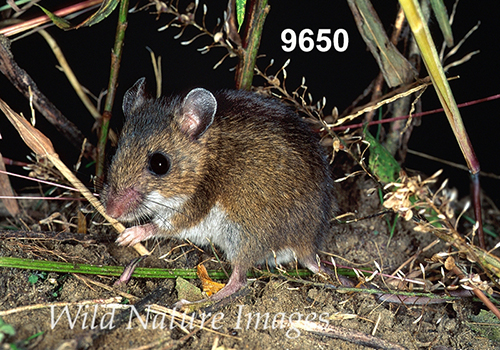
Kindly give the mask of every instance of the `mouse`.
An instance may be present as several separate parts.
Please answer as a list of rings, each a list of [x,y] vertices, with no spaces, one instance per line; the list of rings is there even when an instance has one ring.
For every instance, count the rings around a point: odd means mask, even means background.
[[[117,238],[118,245],[129,246],[153,238],[187,239],[196,245],[205,246],[212,244],[224,254],[232,269],[228,282],[220,291],[210,296],[210,300],[217,301],[230,296],[247,285],[247,270],[255,266],[265,265],[272,267],[294,261],[316,273],[325,271],[317,257],[325,239],[330,233],[333,219],[337,211],[336,197],[329,163],[318,134],[291,108],[275,98],[239,90],[224,90],[213,93],[203,88],[195,88],[183,95],[157,98],[150,97],[147,92],[145,78],[141,78],[125,93],[123,101],[124,124],[115,153],[111,161],[103,193],[103,201],[107,214],[128,226]]]

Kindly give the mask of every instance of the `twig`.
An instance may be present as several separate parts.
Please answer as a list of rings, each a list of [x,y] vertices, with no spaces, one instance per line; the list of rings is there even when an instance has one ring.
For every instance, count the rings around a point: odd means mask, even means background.
[[[10,42],[6,37],[0,36],[0,70],[21,93],[28,99],[32,96],[34,106],[72,145],[79,149],[84,142],[85,138],[81,131],[58,110],[39,89],[27,72],[18,66],[14,59],[13,55],[10,50]],[[89,143],[85,141],[85,146],[84,157],[92,159],[95,157],[95,148]]]
[[[485,295],[481,290],[475,287],[472,287],[472,290],[477,297],[484,303],[484,305],[488,307],[499,320],[500,318],[500,312],[497,308]],[[466,277],[465,276],[459,268],[455,265],[452,271],[461,279],[465,279]]]
[[[327,325],[304,320],[299,320],[295,321],[286,321],[287,324],[298,332],[299,329],[311,332],[320,335],[343,340],[351,343],[365,346],[377,349],[386,349],[403,350],[407,348],[367,334],[354,330],[338,326],[327,324]]]
[[[90,244],[95,243],[103,237],[86,234],[66,232],[41,232],[25,231],[17,230],[15,231],[0,231],[0,240],[4,241],[8,239],[23,240],[21,239],[30,240],[41,240],[68,241],[72,240],[84,244]]]

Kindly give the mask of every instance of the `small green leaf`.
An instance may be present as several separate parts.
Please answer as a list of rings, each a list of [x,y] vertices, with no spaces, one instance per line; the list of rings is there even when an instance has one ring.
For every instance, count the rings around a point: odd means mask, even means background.
[[[116,7],[120,2],[120,0],[104,0],[101,4],[100,8],[93,14],[88,18],[79,24],[73,25],[68,21],[56,15],[39,5],[36,5],[41,8],[44,12],[52,21],[55,25],[61,29],[66,30],[77,29],[81,27],[88,27],[98,23],[106,18],[113,12]]]
[[[48,16],[55,25],[61,29],[66,30],[68,30],[72,28],[71,23],[63,18],[56,15],[49,11],[43,7],[37,4],[34,4],[37,6]]]
[[[0,345],[5,337],[6,339],[6,336],[15,335],[15,329],[11,325],[4,322],[3,319],[0,318]]]
[[[364,134],[365,138],[370,144],[369,153],[370,151],[369,160],[369,167],[372,173],[384,184],[396,181],[399,175],[400,169],[401,169],[399,164],[389,152],[372,136],[365,127]]]
[[[28,279],[28,282],[33,285],[37,283],[39,279],[39,276],[35,274],[31,274]]]
[[[77,26],[77,28],[83,26],[91,26],[98,23],[106,18],[113,12],[116,7],[120,2],[120,0],[107,0],[103,1],[100,7],[95,13],[82,23],[81,24]]]
[[[246,0],[236,0],[236,9],[238,25],[238,31],[239,31],[244,20],[245,14],[245,12]]]
[[[36,271],[38,272],[34,272],[29,276],[28,281],[29,283],[33,285],[37,283],[40,280],[45,280],[47,277],[47,272],[43,271],[40,272]]]
[[[448,14],[445,6],[442,0],[430,0],[431,5],[436,17],[437,21],[445,39],[447,47],[453,47],[454,41],[451,26],[449,20]]]

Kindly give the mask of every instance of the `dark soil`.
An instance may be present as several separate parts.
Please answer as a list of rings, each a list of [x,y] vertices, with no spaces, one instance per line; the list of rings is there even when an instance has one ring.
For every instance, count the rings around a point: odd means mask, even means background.
[[[15,344],[20,348],[43,349],[69,349],[79,347],[97,349],[179,349],[365,349],[373,347],[354,342],[353,332],[360,332],[408,349],[496,349],[499,345],[479,335],[469,327],[470,317],[485,306],[469,297],[451,302],[416,306],[381,302],[374,295],[361,291],[348,293],[329,288],[319,276],[306,277],[302,282],[294,282],[278,277],[264,278],[250,281],[246,294],[211,312],[217,316],[205,324],[206,328],[196,332],[187,325],[184,330],[178,326],[170,327],[170,316],[166,317],[165,329],[153,329],[151,316],[146,330],[135,316],[129,324],[130,307],[116,310],[116,315],[123,311],[128,316],[121,326],[115,316],[113,329],[104,329],[110,319],[110,309],[97,302],[119,296],[121,291],[103,287],[112,286],[116,278],[52,273],[32,284],[27,280],[40,272],[0,267],[0,312],[13,311],[1,318],[15,329],[16,334],[6,338],[4,348],[9,349],[8,344]],[[336,226],[324,251],[333,254],[338,265],[356,267],[375,268],[374,261],[379,264],[384,273],[390,274],[411,257],[436,239],[431,233],[415,232],[413,223],[399,220],[393,237],[389,239],[386,217],[380,216],[369,219]],[[10,238],[0,241],[0,256],[6,256],[99,265],[126,265],[137,255],[131,248],[119,248],[114,244],[111,229],[93,224],[98,218],[89,213],[89,228],[93,238],[100,237],[93,243],[84,243],[73,240],[60,242],[48,239],[30,239]],[[173,241],[147,242],[148,249],[155,247],[153,255],[140,264],[145,267],[192,268],[204,261],[207,269],[219,269],[221,264],[206,260],[212,256],[208,249],[205,253],[185,247],[176,249],[167,257],[168,261],[157,259],[180,243]],[[377,195],[367,195],[374,182],[360,178],[341,183],[340,205],[344,212],[354,211],[359,217],[382,211]],[[152,298],[145,304],[173,305],[177,300],[174,280],[141,279],[133,278],[122,291],[133,295],[126,300],[135,305],[143,298]],[[300,318],[321,325],[341,326],[349,341],[341,340],[301,329],[286,327],[279,320],[296,320]],[[443,242],[418,255],[413,265],[425,264],[433,254],[449,250]],[[63,307],[69,303],[68,310],[75,323],[72,328]],[[69,220],[76,209],[59,209]],[[47,206],[37,211],[49,215],[54,209]],[[61,225],[54,224],[52,231],[62,230]],[[139,313],[146,322],[146,310]],[[402,271],[408,273],[410,267],[406,264]],[[328,262],[331,258],[325,253],[322,257]],[[48,226],[42,225],[40,230],[49,231]],[[381,280],[377,278],[372,282],[382,285]],[[394,219],[393,215],[388,215],[389,223]],[[87,306],[79,307],[83,302],[90,302]],[[200,281],[194,280],[195,285],[200,286]],[[249,315],[254,318],[247,324]]]

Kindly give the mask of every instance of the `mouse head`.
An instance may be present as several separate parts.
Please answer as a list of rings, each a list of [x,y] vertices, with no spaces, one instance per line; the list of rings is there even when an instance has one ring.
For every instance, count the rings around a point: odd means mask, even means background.
[[[194,193],[198,184],[203,180],[207,170],[205,165],[207,158],[206,143],[210,136],[210,127],[213,123],[217,107],[216,99],[209,91],[199,88],[191,90],[184,98],[154,99],[147,95],[145,87],[145,79],[141,78],[125,94],[123,104],[125,122],[116,153],[109,170],[108,183],[105,189],[105,202],[109,214],[117,218],[133,216],[147,198],[153,194],[166,199],[175,198],[186,198]]]

